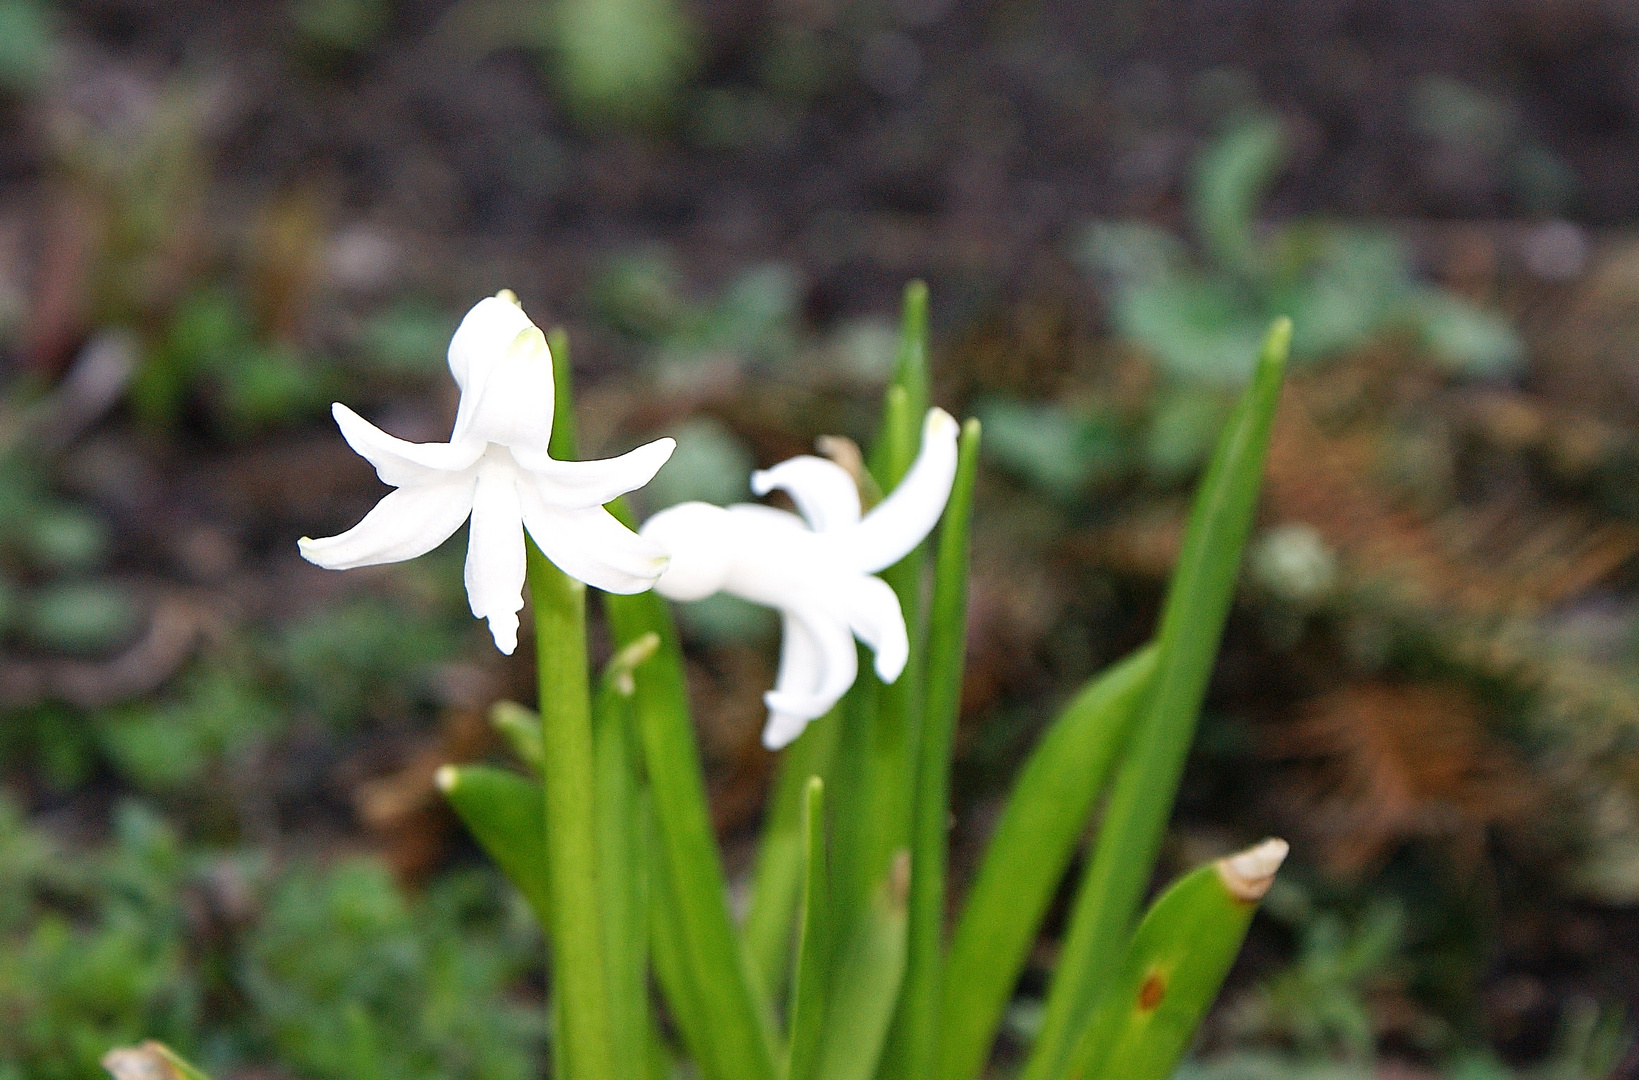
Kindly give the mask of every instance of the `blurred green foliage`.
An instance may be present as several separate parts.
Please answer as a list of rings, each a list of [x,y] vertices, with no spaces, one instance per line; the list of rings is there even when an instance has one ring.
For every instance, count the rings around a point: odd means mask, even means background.
[[[23,94],[38,90],[49,73],[56,49],[55,30],[50,10],[41,0],[0,0],[0,93]]]
[[[523,1080],[538,1074],[538,1009],[505,996],[540,958],[532,926],[521,910],[502,903],[491,877],[459,874],[442,879],[429,895],[412,904],[398,889],[383,866],[357,859],[324,870],[298,868],[275,888],[257,927],[246,938],[239,970],[244,989],[280,1060],[314,1080]]]
[[[89,852],[28,823],[12,801],[0,794],[0,1018],[0,1076],[10,1080],[106,1080],[98,1060],[111,1048],[155,1036],[220,1075],[245,1060],[277,1060],[297,1075],[326,1080],[440,1077],[464,1080],[520,1080],[537,1074],[541,1050],[537,1009],[520,990],[542,964],[538,934],[520,901],[488,872],[447,875],[420,897],[406,896],[380,864],[359,858],[324,869],[303,865],[272,874],[257,860],[192,852],[157,814],[137,803],[121,803],[114,812],[112,842]]]
[[[191,397],[202,389],[210,418],[223,434],[241,437],[318,415],[330,399],[333,388],[331,372],[303,356],[291,346],[261,339],[245,306],[230,290],[206,287],[186,296],[173,312],[161,340],[149,350],[131,388],[131,404],[141,418],[158,427],[174,426]]]
[[[1278,119],[1254,115],[1233,123],[1194,163],[1190,206],[1192,226],[1204,261],[1189,260],[1184,243],[1163,229],[1138,221],[1094,222],[1085,230],[1074,254],[1084,267],[1108,279],[1113,291],[1112,313],[1118,332],[1148,349],[1168,373],[1178,378],[1234,383],[1244,378],[1261,330],[1274,315],[1289,315],[1294,321],[1293,361],[1314,361],[1359,347],[1389,331],[1409,331],[1438,360],[1459,372],[1480,377],[1512,374],[1524,359],[1523,346],[1513,329],[1502,317],[1416,278],[1404,243],[1385,230],[1303,219],[1260,230],[1258,210],[1287,161],[1286,137]]]

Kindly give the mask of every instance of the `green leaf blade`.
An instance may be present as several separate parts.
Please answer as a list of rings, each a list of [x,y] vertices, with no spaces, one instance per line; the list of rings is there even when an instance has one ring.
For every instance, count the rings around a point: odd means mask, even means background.
[[[824,783],[815,775],[805,784],[803,822],[804,854],[804,874],[800,916],[800,928],[791,997],[789,1053],[786,1080],[809,1080],[813,1077],[825,1030],[828,984],[832,960],[830,904],[824,826]]]
[[[1059,715],[1021,771],[990,840],[956,928],[946,966],[939,1076],[945,1080],[972,1080],[980,1074],[1024,962],[1093,807],[1131,731],[1139,705],[1153,682],[1158,650],[1152,645],[1141,649],[1091,680]]]
[[[1084,1025],[1112,976],[1155,864],[1233,595],[1241,558],[1256,506],[1264,461],[1291,340],[1291,321],[1279,318],[1267,336],[1254,377],[1229,419],[1195,501],[1157,635],[1160,652],[1154,688],[1116,780],[1095,849],[1074,904],[1070,925],[1049,992],[1042,1031],[1023,1076],[1025,1080],[1046,1080],[1064,1067],[1074,1033]]]
[[[1198,869],[1174,884],[1151,908],[1136,931],[1117,974],[1078,1043],[1061,1080],[1164,1080],[1171,1076],[1237,956],[1251,920],[1288,848],[1282,840],[1268,840],[1256,847]]]
[[[512,771],[483,765],[447,766],[440,768],[436,781],[455,811],[486,853],[529,902],[543,928],[550,926],[550,899],[545,836],[544,796],[541,785]]]

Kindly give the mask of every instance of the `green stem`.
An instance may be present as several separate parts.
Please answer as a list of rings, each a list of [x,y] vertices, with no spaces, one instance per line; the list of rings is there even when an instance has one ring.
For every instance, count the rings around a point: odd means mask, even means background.
[[[585,636],[585,586],[556,569],[530,541],[528,545],[528,577],[535,619],[542,730],[547,864],[550,874],[552,923],[549,930],[553,954],[553,981],[559,1021],[559,1059],[564,1080],[617,1080],[609,1003],[603,929],[599,903],[597,843],[594,803],[594,762]]]

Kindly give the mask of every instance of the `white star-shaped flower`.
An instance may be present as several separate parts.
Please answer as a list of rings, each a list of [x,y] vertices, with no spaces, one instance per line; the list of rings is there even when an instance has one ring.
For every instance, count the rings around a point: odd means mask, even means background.
[[[666,551],[672,560],[654,585],[657,593],[677,601],[699,600],[722,591],[782,612],[782,651],[775,688],[764,695],[770,712],[762,740],[772,750],[785,746],[839,701],[857,677],[856,636],[875,652],[875,671],[888,684],[898,679],[906,663],[910,644],[896,593],[875,574],[903,559],[940,520],[956,471],[958,426],[949,414],[936,407],[925,418],[919,455],[904,479],[884,501],[862,517],[858,491],[853,476],[833,462],[813,456],[798,456],[752,476],[751,487],[759,497],[779,488],[790,496],[802,516],[762,504],[738,504],[725,508],[697,502],[680,504],[652,516],[639,531]]]
[[[568,575],[609,592],[634,593],[649,589],[666,564],[665,552],[623,527],[602,505],[647,483],[671,455],[675,441],[662,438],[614,459],[580,462],[554,460],[547,451],[553,423],[554,391],[551,357],[543,334],[528,318],[509,291],[477,303],[457,329],[449,346],[449,366],[461,393],[452,435],[448,443],[411,443],[386,434],[338,402],[331,410],[348,444],[375,467],[381,480],[395,488],[353,528],[335,537],[299,540],[302,556],[321,567],[345,569],[412,559],[437,547],[471,517],[465,583],[473,615],[487,621],[498,649],[509,655],[515,649],[525,574],[525,528],[546,557]]]

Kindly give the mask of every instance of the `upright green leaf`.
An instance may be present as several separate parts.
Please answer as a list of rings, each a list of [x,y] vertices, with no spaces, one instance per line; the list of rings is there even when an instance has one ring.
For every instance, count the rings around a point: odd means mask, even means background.
[[[540,716],[534,711],[513,701],[500,701],[493,706],[490,713],[491,724],[506,740],[518,758],[537,776],[541,774],[544,756]]]
[[[823,1037],[814,1076],[819,1080],[870,1080],[875,1075],[893,1016],[904,972],[909,868],[907,852],[897,853],[889,874],[882,880],[837,957],[832,974]]]
[[[966,638],[969,535],[980,438],[979,422],[971,419],[963,426],[953,487],[942,520],[929,616],[926,689],[914,795],[911,875],[909,899],[907,969],[887,1076],[933,1077],[939,1050],[949,804],[949,774],[963,680]]]
[[[833,814],[836,823],[833,895],[841,925],[850,922],[870,901],[897,850],[908,847],[918,734],[921,720],[924,546],[919,546],[880,576],[894,589],[906,621],[912,647],[905,669],[893,684],[884,686],[877,678],[868,655],[862,652],[859,676],[843,707]],[[871,477],[883,493],[891,493],[908,472],[920,449],[921,430],[929,399],[927,360],[927,287],[914,281],[905,289],[896,372],[885,393],[882,424],[868,461]]]
[[[791,996],[789,1050],[786,1080],[809,1080],[813,1076],[825,1027],[826,1001],[832,958],[831,924],[824,819],[823,780],[812,775],[805,786],[803,822],[804,850],[804,872],[796,963]]]
[[[1157,651],[1154,645],[1142,648],[1089,682],[1055,720],[1022,769],[988,844],[953,937],[945,974],[939,1076],[944,1080],[971,1080],[981,1074],[997,1029],[1048,906],[1084,830],[1094,803],[1127,740],[1140,704],[1154,677]]]
[[[811,723],[780,756],[774,785],[768,799],[753,878],[752,900],[741,932],[748,963],[764,1000],[775,1001],[779,996],[775,989],[783,984],[791,960],[793,921],[803,886],[805,833],[802,819],[808,781],[812,778],[828,779],[840,728],[840,707]]]
[[[642,1074],[651,1039],[648,986],[648,919],[649,861],[645,849],[646,833],[638,768],[629,734],[635,657],[652,655],[659,640],[647,636],[616,656],[606,668],[594,708],[594,777],[601,902],[603,908],[610,1000],[610,1021],[619,1076],[636,1077]]]
[[[436,782],[464,824],[501,871],[527,899],[544,929],[552,925],[545,834],[544,795],[540,785],[512,771],[481,765],[444,766],[437,772]]]
[[[668,875],[670,898],[676,909],[664,915],[675,918],[675,939],[682,961],[675,974],[685,982],[702,1030],[708,1035],[712,1060],[698,1063],[712,1080],[773,1080],[776,1074],[771,1036],[754,995],[726,903],[726,886],[713,831],[689,711],[683,663],[674,626],[662,600],[651,592],[627,596],[609,595],[604,600],[617,646],[625,646],[652,632],[659,640],[658,652],[634,672],[633,705],[645,769],[652,794],[655,831],[658,841],[655,861]]]
[[[1114,979],[1078,1043],[1060,1080],[1164,1080],[1171,1076],[1237,956],[1252,917],[1288,850],[1284,841],[1271,840],[1192,872],[1173,886],[1151,907],[1137,930]]]
[[[1043,1027],[1024,1074],[1024,1080],[1046,1080],[1063,1068],[1075,1033],[1083,1026],[1110,981],[1156,861],[1232,598],[1244,545],[1251,526],[1291,336],[1291,321],[1279,318],[1266,339],[1254,377],[1227,424],[1197,496],[1162,615],[1155,686],[1116,779],[1091,862],[1083,878],[1048,997]]]

